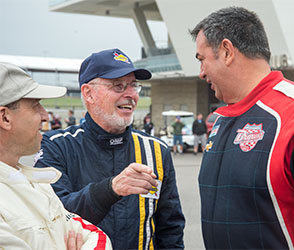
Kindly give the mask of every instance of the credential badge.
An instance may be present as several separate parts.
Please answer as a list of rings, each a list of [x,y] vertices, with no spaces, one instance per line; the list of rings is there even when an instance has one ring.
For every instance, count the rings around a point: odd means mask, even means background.
[[[140,196],[145,198],[158,199],[160,198],[160,194],[161,186],[162,184],[160,180],[156,180],[158,184],[158,186],[156,187],[152,186],[152,189],[148,192],[150,193],[143,195],[145,194],[141,194]]]

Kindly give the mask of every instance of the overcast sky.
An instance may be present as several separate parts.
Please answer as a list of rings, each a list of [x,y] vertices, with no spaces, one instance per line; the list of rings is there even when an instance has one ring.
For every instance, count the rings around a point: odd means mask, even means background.
[[[70,14],[54,12],[49,12],[49,0],[0,0],[0,28],[1,32],[0,39],[0,54],[16,55],[37,56],[58,57],[83,59],[93,52],[118,47],[129,55],[132,60],[140,59],[142,43],[132,19],[126,19],[74,14]],[[167,39],[165,24],[157,22],[149,23],[153,35],[156,42],[161,45],[165,43]]]

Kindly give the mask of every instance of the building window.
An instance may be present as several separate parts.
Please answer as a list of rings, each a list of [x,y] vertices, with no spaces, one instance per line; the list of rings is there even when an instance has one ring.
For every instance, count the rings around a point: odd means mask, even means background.
[[[185,104],[181,104],[180,106],[180,110],[183,111],[188,111],[188,106]]]
[[[172,110],[172,105],[168,104],[164,104],[163,107],[163,111],[167,111]]]

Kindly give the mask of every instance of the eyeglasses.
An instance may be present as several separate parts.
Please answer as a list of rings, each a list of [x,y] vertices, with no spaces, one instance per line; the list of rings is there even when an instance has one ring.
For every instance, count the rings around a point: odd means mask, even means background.
[[[95,82],[91,83],[91,82],[88,84],[95,85],[104,85],[109,86],[109,90],[110,89],[117,93],[123,93],[127,88],[129,85],[132,88],[139,94],[140,90],[141,92],[142,86],[141,87],[140,83],[136,82],[127,83],[125,82],[116,81],[112,82]]]

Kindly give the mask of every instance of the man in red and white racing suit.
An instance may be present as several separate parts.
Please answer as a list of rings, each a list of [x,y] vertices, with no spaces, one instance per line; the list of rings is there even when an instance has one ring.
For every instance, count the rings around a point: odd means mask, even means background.
[[[267,38],[263,25],[256,14],[242,7],[228,7],[214,12],[200,22],[191,33],[196,40],[197,47],[196,58],[201,62],[200,77],[210,83],[216,97],[229,105],[221,108],[216,111],[220,116],[216,121],[209,136],[199,175],[199,184],[201,199],[201,206],[202,230],[205,246],[209,249],[294,249],[294,170],[293,166],[294,154],[294,83],[284,78],[281,72],[271,70],[269,63],[271,55]]]

